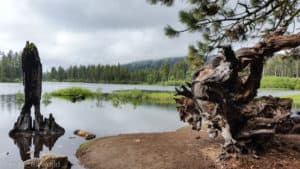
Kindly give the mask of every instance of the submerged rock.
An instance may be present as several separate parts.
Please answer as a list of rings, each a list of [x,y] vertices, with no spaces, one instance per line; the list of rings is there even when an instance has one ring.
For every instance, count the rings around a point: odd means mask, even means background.
[[[44,154],[40,159],[38,158],[31,159],[24,162],[24,169],[71,169],[71,165],[73,165],[68,161],[68,157],[67,156],[51,154]]]

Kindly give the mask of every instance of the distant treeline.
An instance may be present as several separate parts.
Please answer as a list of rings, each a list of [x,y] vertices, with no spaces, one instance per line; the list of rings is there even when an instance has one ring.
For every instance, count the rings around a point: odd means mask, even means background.
[[[281,54],[279,54],[275,56],[268,60],[264,68],[264,75],[267,76],[289,77],[300,77],[300,49],[297,48],[297,49]]]
[[[179,58],[168,58],[163,60],[136,62],[124,65],[77,65],[64,68],[60,66],[51,68],[48,72],[44,72],[43,80],[50,81],[58,81],[81,82],[91,82],[95,83],[99,82],[106,83],[145,83],[149,84],[162,83],[169,85],[178,84],[190,79],[192,70],[191,69],[190,62],[182,58],[178,57]],[[264,76],[291,77],[300,77],[300,53],[297,49],[297,51],[277,55],[267,61],[264,68]],[[7,53],[1,53],[0,62],[0,82],[17,82],[22,80],[21,57],[21,53],[10,51]],[[274,81],[269,79],[268,82]]]
[[[10,50],[7,54],[3,53],[1,53],[2,57],[0,59],[0,81],[3,82],[12,82],[21,81],[22,77],[21,58],[21,53],[19,52],[14,52]]]
[[[49,81],[59,81],[82,82],[93,82],[116,83],[147,83],[151,84],[171,80],[183,80],[187,78],[188,70],[188,65],[185,60],[180,60],[173,64],[166,61],[158,68],[135,69],[122,65],[93,65],[83,66],[85,65],[77,66],[71,66],[65,69],[60,66],[58,68],[52,67],[50,71],[44,74],[44,80]]]

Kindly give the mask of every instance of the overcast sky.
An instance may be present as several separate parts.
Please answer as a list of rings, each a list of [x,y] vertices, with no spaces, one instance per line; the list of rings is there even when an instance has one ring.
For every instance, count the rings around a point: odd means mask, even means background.
[[[10,49],[17,51],[21,51],[25,44],[26,40],[33,41],[38,47],[43,64],[46,69],[52,66],[61,65],[65,67],[69,65],[80,64],[109,64],[126,63],[139,60],[152,59],[176,56],[184,56],[187,52],[188,45],[194,43],[199,35],[193,34],[186,34],[177,38],[170,39],[164,35],[163,28],[168,24],[181,27],[178,20],[178,11],[186,7],[184,1],[179,1],[172,7],[167,7],[159,5],[150,5],[144,0],[1,0],[0,11],[0,50],[6,52]]]

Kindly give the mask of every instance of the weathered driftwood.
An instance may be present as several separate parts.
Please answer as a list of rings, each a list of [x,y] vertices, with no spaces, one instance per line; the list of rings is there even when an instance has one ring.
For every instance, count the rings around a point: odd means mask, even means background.
[[[20,114],[17,121],[14,126],[14,128],[10,131],[10,135],[13,135],[19,132],[34,132],[40,134],[64,134],[64,129],[56,123],[51,113],[49,118],[44,118],[40,111],[40,105],[42,86],[42,66],[36,46],[32,43],[26,42],[26,45],[23,51],[22,56],[23,83],[24,85],[25,101]],[[35,119],[32,122],[31,111],[31,107],[34,106]]]
[[[175,99],[178,104],[177,109],[180,114],[180,119],[192,125],[193,129],[200,130],[202,121],[208,122],[208,132],[210,137],[216,137],[220,132],[225,141],[223,155],[229,152],[243,152],[256,151],[262,144],[271,139],[274,134],[279,133],[289,133],[293,131],[299,131],[295,128],[300,120],[291,117],[291,112],[292,100],[267,96],[256,98],[257,90],[260,86],[260,81],[262,77],[263,67],[264,61],[268,58],[273,56],[275,52],[285,49],[293,48],[300,45],[300,34],[292,35],[274,35],[266,38],[252,48],[242,48],[234,52],[230,46],[223,46],[223,54],[215,58],[213,62],[201,68],[192,75],[193,83],[182,87],[176,90],[178,94],[185,97]],[[244,71],[248,68],[248,76],[245,80],[240,76],[240,72]]]

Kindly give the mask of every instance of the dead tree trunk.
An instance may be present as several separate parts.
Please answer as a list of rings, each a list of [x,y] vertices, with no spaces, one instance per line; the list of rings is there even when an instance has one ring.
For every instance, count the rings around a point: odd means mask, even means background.
[[[284,49],[294,48],[300,45],[300,34],[282,35],[271,36],[266,38],[252,48],[242,48],[234,52],[229,45],[223,47],[223,54],[216,58],[212,63],[205,66],[200,69],[193,74],[193,82],[190,87],[182,86],[181,89],[176,89],[178,95],[185,96],[175,101],[180,105],[177,108],[180,114],[180,119],[193,125],[193,129],[200,130],[200,125],[203,118],[208,124],[208,132],[210,136],[216,137],[219,132],[223,136],[225,141],[224,148],[224,155],[233,152],[246,152],[255,151],[270,139],[275,133],[290,133],[299,120],[291,117],[291,112],[292,100],[277,98],[271,96],[255,98],[261,81],[264,61],[275,54],[274,53]],[[240,77],[239,73],[245,70],[248,66],[250,71],[246,80]]]
[[[25,101],[20,114],[17,121],[14,126],[13,130],[9,133],[12,134],[19,132],[31,132],[33,131],[40,134],[60,134],[64,133],[64,129],[57,124],[56,123],[51,113],[50,117],[44,119],[40,111],[40,105],[42,86],[42,66],[36,46],[32,43],[26,42],[26,45],[23,51],[22,56],[23,86],[24,84]],[[31,110],[32,106],[34,106],[34,111],[35,119],[32,123]]]

